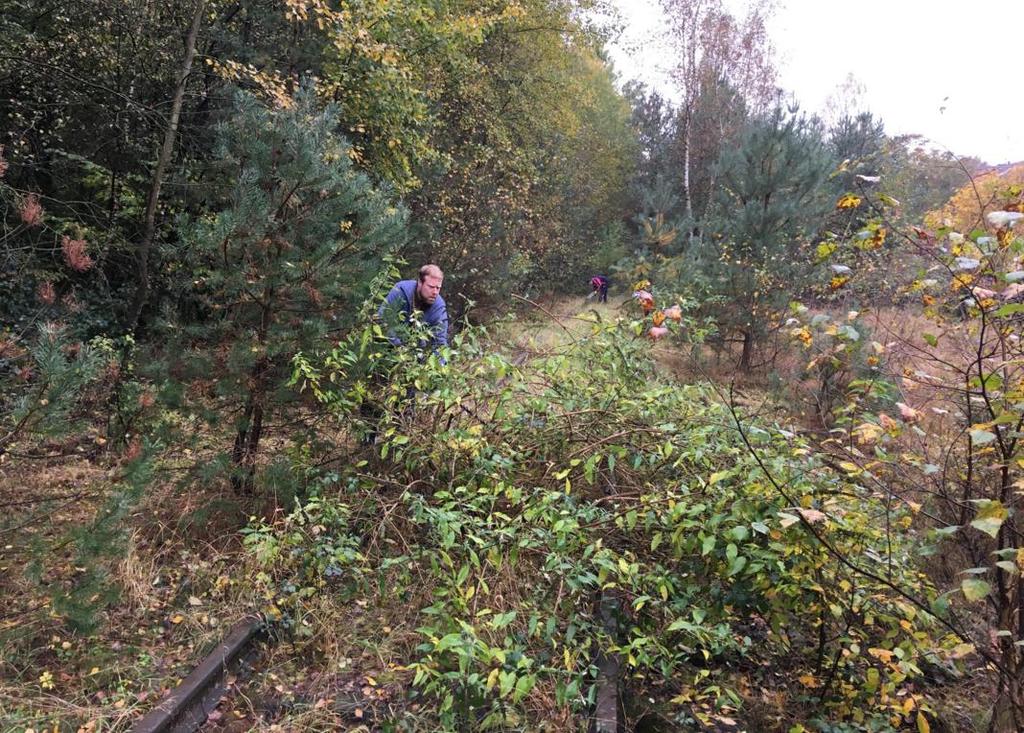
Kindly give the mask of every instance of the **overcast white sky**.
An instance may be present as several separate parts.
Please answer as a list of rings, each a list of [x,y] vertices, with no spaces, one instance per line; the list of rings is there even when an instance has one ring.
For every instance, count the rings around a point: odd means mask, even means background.
[[[781,0],[769,27],[782,87],[795,95],[806,112],[822,112],[828,97],[851,75],[864,87],[864,106],[884,121],[888,134],[918,133],[959,155],[974,155],[992,164],[1024,159],[1024,0],[859,0],[853,4],[828,0]],[[665,24],[658,0],[613,0],[627,25],[621,38],[609,51],[622,79],[639,78],[671,97],[671,53],[664,35]],[[743,11],[745,0],[732,0],[728,5]]]

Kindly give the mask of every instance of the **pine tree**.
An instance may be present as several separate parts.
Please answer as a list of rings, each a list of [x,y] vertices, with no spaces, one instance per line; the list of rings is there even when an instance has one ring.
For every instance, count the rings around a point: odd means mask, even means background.
[[[718,249],[717,267],[719,293],[732,300],[733,307],[723,320],[744,337],[740,368],[749,368],[754,343],[764,336],[772,311],[788,293],[797,292],[808,271],[806,258],[801,254],[809,233],[826,213],[828,204],[824,186],[832,164],[816,125],[795,112],[777,109],[766,116],[752,119],[738,147],[723,154],[718,165],[721,184],[718,195],[721,241],[715,244]]]
[[[208,346],[218,378],[217,393],[235,404],[238,416],[230,457],[233,484],[238,492],[252,493],[259,445],[267,418],[289,398],[287,367],[295,353],[326,348],[329,332],[342,330],[352,319],[383,254],[404,240],[406,215],[353,166],[350,145],[337,131],[337,110],[331,106],[319,109],[313,93],[304,89],[286,109],[268,109],[247,96],[239,96],[237,114],[221,129],[220,169],[234,179],[229,205],[211,220],[197,224],[191,245],[194,278],[207,315],[189,330]]]

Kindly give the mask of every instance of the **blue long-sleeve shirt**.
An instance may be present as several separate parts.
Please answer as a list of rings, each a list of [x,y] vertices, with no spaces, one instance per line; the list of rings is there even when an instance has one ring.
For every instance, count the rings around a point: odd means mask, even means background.
[[[388,294],[378,310],[378,316],[386,317],[388,313],[401,312],[405,323],[410,322],[415,305],[416,280],[402,280],[395,284]],[[445,301],[439,294],[432,304],[422,311],[422,320],[430,327],[432,335],[432,344],[435,349],[448,345],[448,319]],[[393,328],[395,321],[389,321],[388,339],[395,345],[401,344],[401,340],[395,333]]]

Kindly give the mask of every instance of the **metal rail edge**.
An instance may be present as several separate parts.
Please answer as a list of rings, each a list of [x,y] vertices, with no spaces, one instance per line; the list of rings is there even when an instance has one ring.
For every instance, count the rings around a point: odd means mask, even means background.
[[[250,649],[253,642],[266,636],[264,621],[254,616],[245,618],[233,626],[223,641],[174,689],[163,700],[132,727],[131,733],[195,733],[206,721],[208,716],[216,707],[224,690],[219,684],[229,669],[243,658]]]
[[[595,663],[598,669],[598,675],[594,683],[595,691],[594,703],[588,733],[623,733],[625,722],[624,717],[621,684],[621,661],[618,654],[600,650],[596,656]],[[598,615],[610,638],[617,640],[620,635],[619,615],[620,611],[619,601],[611,594],[603,590],[598,597],[597,605]]]

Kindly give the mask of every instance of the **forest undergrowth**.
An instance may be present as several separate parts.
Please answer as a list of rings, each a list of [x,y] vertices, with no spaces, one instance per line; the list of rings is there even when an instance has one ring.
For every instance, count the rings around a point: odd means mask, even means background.
[[[597,651],[615,653],[623,659],[630,721],[660,729],[835,730],[920,728],[947,714],[945,695],[961,696],[966,647],[929,612],[935,593],[915,557],[930,538],[917,530],[910,506],[893,507],[834,465],[784,412],[768,389],[676,380],[675,367],[698,352],[651,346],[627,306],[559,301],[527,304],[528,314],[466,330],[443,365],[354,334],[319,364],[300,358],[294,379],[312,397],[296,409],[324,409],[338,424],[313,445],[276,441],[270,461],[286,456],[300,482],[290,507],[273,495],[237,497],[227,483],[196,484],[183,496],[174,477],[192,457],[173,451],[157,461],[155,489],[133,507],[123,557],[107,563],[112,594],[98,625],[72,632],[56,613],[30,613],[59,584],[73,586],[79,571],[70,555],[39,578],[10,583],[12,606],[27,616],[5,620],[2,714],[15,728],[123,730],[190,669],[236,618],[251,610],[265,614],[281,638],[260,660],[255,680],[237,683],[212,720],[226,729],[291,730],[583,730],[592,701]],[[101,453],[47,466],[27,479],[42,486],[63,471],[80,471],[75,485],[95,487],[97,506],[130,457]],[[55,511],[49,530],[58,534],[84,522],[92,504],[79,504],[78,514]],[[368,359],[378,364],[376,375],[353,367]],[[372,430],[373,446],[354,440]]]

